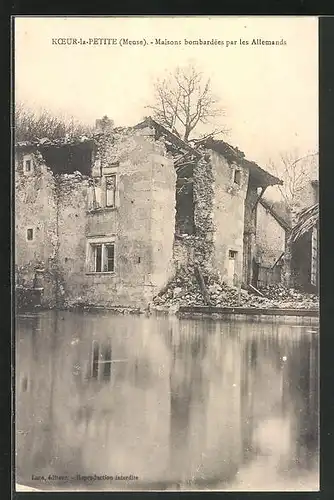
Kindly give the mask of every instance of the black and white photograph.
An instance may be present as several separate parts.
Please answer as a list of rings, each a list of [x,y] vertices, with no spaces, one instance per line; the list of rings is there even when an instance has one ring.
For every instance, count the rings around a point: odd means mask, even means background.
[[[319,259],[318,18],[310,16],[279,17],[137,16],[130,17],[16,16],[13,20],[13,208],[15,327],[13,342],[15,351],[14,428],[15,487],[17,492],[96,491],[319,491]]]

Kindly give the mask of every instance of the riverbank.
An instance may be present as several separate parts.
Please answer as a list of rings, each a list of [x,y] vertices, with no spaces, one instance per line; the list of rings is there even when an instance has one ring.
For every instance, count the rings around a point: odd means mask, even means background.
[[[208,318],[227,321],[247,321],[251,323],[258,322],[272,323],[279,322],[283,320],[285,324],[289,324],[301,326],[319,326],[319,310],[293,309],[279,309],[243,308],[239,307],[233,308],[226,308],[202,306],[197,307],[195,306],[188,307],[184,306],[179,308],[177,312],[177,317],[181,319],[192,318]],[[312,333],[318,333],[317,329]]]

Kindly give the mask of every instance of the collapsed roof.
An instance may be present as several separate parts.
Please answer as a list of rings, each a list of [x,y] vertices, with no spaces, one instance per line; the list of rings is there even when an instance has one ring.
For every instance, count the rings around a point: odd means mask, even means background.
[[[51,140],[47,138],[37,139],[34,141],[21,141],[16,144],[17,148],[24,152],[28,152],[36,150],[42,155],[46,163],[55,174],[70,174],[76,171],[88,176],[91,174],[92,158],[92,154],[95,144],[94,140],[85,136],[77,138],[72,138],[66,137],[59,139]]]
[[[237,148],[230,145],[222,140],[216,140],[209,136],[203,139],[191,141],[191,144],[185,141],[178,136],[177,132],[169,129],[149,116],[133,127],[113,129],[107,133],[117,133],[121,131],[124,133],[148,127],[155,129],[155,140],[163,139],[168,151],[172,153],[176,170],[191,163],[200,162],[204,164],[209,161],[208,151],[211,150],[215,151],[221,155],[230,163],[234,163],[249,170],[250,174],[250,182],[255,186],[265,188],[272,185],[283,184],[281,180],[269,173],[254,162],[247,160],[244,153]],[[51,140],[48,138],[37,139],[33,141],[21,141],[16,143],[16,147],[23,149],[37,148],[44,156],[52,157],[53,163],[57,155],[56,151],[60,152],[63,162],[65,157],[70,158],[74,157],[72,151],[80,151],[85,157],[85,174],[89,174],[88,169],[88,160],[89,152],[93,151],[98,137],[102,133],[94,134],[90,137],[84,135],[79,137],[74,137],[66,136],[62,138]],[[61,169],[60,162],[57,168],[59,172],[67,172],[72,171],[71,161],[66,161],[64,166]]]
[[[252,184],[258,187],[266,187],[274,185],[282,185],[283,181],[269,173],[254,162],[247,160],[244,153],[237,148],[230,145],[222,140],[216,140],[210,137],[193,141],[194,146],[184,141],[174,132],[155,120],[151,117],[148,117],[133,128],[143,128],[147,127],[154,128],[156,133],[155,138],[158,139],[163,137],[169,150],[174,153],[183,153],[184,159],[196,161],[201,159],[205,161],[207,160],[206,156],[207,150],[213,150],[220,154],[230,163],[235,163],[240,166],[249,169]]]
[[[303,210],[299,214],[297,223],[292,230],[290,237],[290,242],[295,242],[299,240],[303,235],[310,231],[315,227],[316,227],[319,221],[319,204],[317,203]]]

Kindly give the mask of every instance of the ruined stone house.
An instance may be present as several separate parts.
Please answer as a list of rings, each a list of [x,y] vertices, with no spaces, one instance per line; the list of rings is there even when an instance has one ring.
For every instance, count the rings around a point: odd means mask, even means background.
[[[19,288],[43,290],[42,301],[47,307],[78,305],[146,307],[152,299],[168,282],[181,266],[195,265],[201,270],[215,270],[227,284],[238,286],[252,282],[254,256],[256,251],[256,206],[267,186],[282,182],[245,157],[243,153],[224,142],[210,138],[187,143],[151,118],[131,128],[100,130],[91,137],[53,141],[47,139],[17,143],[15,158],[15,253],[16,283]]]

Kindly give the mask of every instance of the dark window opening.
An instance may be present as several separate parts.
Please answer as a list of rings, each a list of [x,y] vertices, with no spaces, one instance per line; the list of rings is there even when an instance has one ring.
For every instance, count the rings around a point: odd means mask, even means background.
[[[191,235],[195,233],[194,212],[194,200],[193,185],[192,170],[188,166],[187,169],[182,171],[183,176],[178,176],[176,184],[176,216],[175,220],[176,226],[176,234],[180,235],[185,234]]]
[[[291,251],[291,270],[293,285],[295,288],[311,293],[317,293],[318,282],[315,287],[311,281],[312,275],[312,265],[316,264],[316,270],[318,267],[318,262],[312,262],[312,231],[309,231],[302,236],[295,242],[293,243]]]
[[[240,186],[241,180],[241,171],[236,169],[234,172],[234,183],[239,184]]]
[[[90,141],[86,141],[82,143],[72,144],[64,144],[60,146],[45,146],[41,148],[41,152],[46,162],[54,173],[58,174],[67,173],[73,173],[77,170],[84,175],[91,176],[92,162],[92,157],[93,143]]]
[[[237,253],[237,251],[231,250],[229,250],[229,258],[232,259],[236,259]]]
[[[116,206],[116,175],[108,175],[110,176],[106,176],[106,206],[111,208]]]
[[[25,160],[25,171],[27,172],[31,172],[31,160]]]
[[[27,229],[27,239],[28,241],[32,241],[33,239],[33,230],[34,229],[31,228]]]

